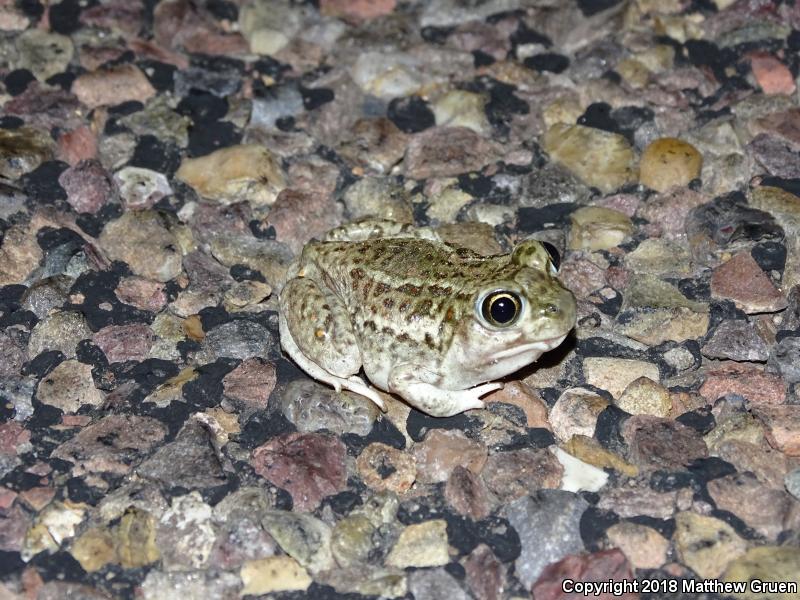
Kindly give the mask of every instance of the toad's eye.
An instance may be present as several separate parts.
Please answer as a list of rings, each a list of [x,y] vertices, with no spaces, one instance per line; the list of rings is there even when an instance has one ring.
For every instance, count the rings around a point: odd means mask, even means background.
[[[490,324],[497,327],[507,327],[514,323],[520,314],[522,305],[520,299],[515,293],[507,291],[497,291],[489,294],[483,301],[481,307],[482,314],[485,320]]]
[[[545,241],[540,242],[547,252],[550,258],[552,264],[556,272],[559,270],[561,261],[560,254],[556,247],[552,244]]]

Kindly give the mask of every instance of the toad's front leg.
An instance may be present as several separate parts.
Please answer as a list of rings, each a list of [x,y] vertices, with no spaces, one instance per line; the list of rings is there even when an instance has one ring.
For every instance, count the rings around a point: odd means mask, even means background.
[[[439,378],[436,374],[417,365],[409,363],[403,363],[393,367],[389,375],[388,381],[389,391],[396,393],[406,400],[412,406],[432,416],[439,417],[446,417],[461,413],[467,410],[483,408],[485,403],[479,398],[488,393],[502,388],[504,384],[497,382],[489,383],[463,390],[455,390],[443,389],[437,386]]]

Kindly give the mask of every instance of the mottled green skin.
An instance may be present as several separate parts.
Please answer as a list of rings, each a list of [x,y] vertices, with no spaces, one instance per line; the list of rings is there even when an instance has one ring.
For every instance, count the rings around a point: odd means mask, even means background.
[[[354,389],[345,382],[363,366],[368,379],[379,388],[400,394],[409,403],[433,415],[451,414],[480,405],[476,393],[490,391],[486,385],[469,391],[472,386],[501,377],[535,360],[541,353],[557,345],[575,323],[575,298],[554,278],[548,254],[538,241],[523,242],[512,254],[487,257],[434,240],[403,237],[392,237],[350,242],[311,242],[305,247],[281,294],[281,334],[284,348],[308,373],[333,385]],[[483,319],[475,303],[487,293],[500,289],[513,291],[523,298],[523,314],[513,326],[504,328],[493,327]]]

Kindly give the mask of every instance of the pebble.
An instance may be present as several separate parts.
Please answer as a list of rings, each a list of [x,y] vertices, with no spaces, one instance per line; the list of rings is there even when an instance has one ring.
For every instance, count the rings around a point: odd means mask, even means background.
[[[367,564],[362,564],[356,567],[335,569],[325,574],[325,583],[341,593],[353,593],[365,596],[376,596],[384,598],[404,598],[407,594],[407,580],[404,572],[397,569],[388,569]]]
[[[491,133],[491,126],[487,119],[485,110],[486,98],[478,94],[461,90],[452,90],[437,99],[432,106],[437,126],[444,127],[465,127],[474,131],[481,136]]]
[[[183,571],[165,572],[153,569],[148,572],[141,585],[142,593],[144,600],[158,600],[164,597],[179,597],[185,600],[202,600],[209,597],[222,598],[235,598],[241,589],[242,583],[241,577],[236,574],[218,570],[198,571]]]
[[[103,106],[111,106],[131,101],[144,102],[155,95],[156,91],[141,70],[133,64],[123,64],[109,68],[88,72],[78,76],[72,84],[71,90],[81,103],[90,108],[97,108]]]
[[[634,152],[624,136],[590,127],[557,123],[548,129],[543,138],[543,147],[552,160],[564,166],[586,184],[597,188],[607,194],[634,180],[636,176]]]
[[[157,526],[156,539],[161,557],[161,561],[167,571],[201,569],[207,565],[216,537],[216,532],[212,524],[212,507],[203,501],[201,494],[195,490],[187,494],[174,497],[169,508],[161,517]]]
[[[43,254],[34,237],[25,228],[18,226],[13,226],[5,231],[0,249],[0,285],[20,284],[28,277],[30,272],[38,266]]]
[[[331,550],[336,563],[342,567],[360,566],[368,562],[370,553],[380,551],[380,545],[376,542],[380,538],[379,533],[368,517],[360,514],[351,514],[337,522],[332,531]]]
[[[222,383],[225,397],[245,406],[250,410],[266,409],[269,398],[276,385],[276,370],[274,364],[265,361],[257,357],[252,357],[245,360],[223,378]]]
[[[276,342],[268,329],[259,323],[247,320],[237,319],[221,324],[207,332],[201,344],[201,348],[195,358],[200,362],[213,362],[220,358],[231,358],[244,360],[254,357],[273,357],[275,353],[275,346]]]
[[[17,129],[0,129],[0,175],[12,180],[16,180],[23,175],[35,170],[39,165],[51,159],[54,151],[52,139],[42,131],[35,128],[23,126]]]
[[[36,398],[43,404],[47,404],[67,413],[75,413],[82,405],[98,406],[102,405],[105,398],[102,393],[94,385],[91,365],[86,365],[75,360],[65,360],[54,369],[41,381],[36,389]]]
[[[158,313],[167,303],[167,297],[164,284],[160,282],[154,281],[139,277],[133,276],[122,278],[114,291],[116,297],[121,302],[149,312]]]
[[[442,519],[434,519],[406,526],[401,532],[397,541],[386,558],[386,565],[401,568],[415,567],[419,568],[441,566],[446,564],[450,561],[446,522]]]
[[[644,525],[624,521],[613,525],[606,530],[606,535],[613,546],[619,548],[633,567],[637,569],[656,569],[662,566],[667,561],[667,553],[670,547],[670,542],[655,530]]]
[[[252,595],[257,596],[273,592],[292,591],[304,591],[310,586],[312,579],[306,570],[296,561],[290,557],[284,556],[274,556],[248,561],[241,566],[240,575],[243,585],[240,595]]]
[[[603,357],[586,357],[583,362],[583,369],[586,383],[607,391],[615,398],[619,398],[622,393],[630,383],[641,377],[646,377],[655,381],[659,381],[659,374],[658,367],[653,363],[631,359],[626,359]]]
[[[275,229],[278,239],[286,243],[298,255],[307,241],[312,238],[323,239],[326,232],[340,225],[342,221],[340,205],[333,201],[332,197],[326,195],[300,191],[288,187],[279,193],[269,213],[268,222]]]
[[[398,493],[403,493],[409,490],[416,478],[416,468],[414,459],[409,454],[380,442],[373,442],[364,449],[359,456],[356,463],[359,475],[366,485],[372,489],[379,491],[388,490]]]
[[[580,532],[580,521],[589,504],[582,498],[570,492],[555,490],[541,490],[532,495],[519,498],[504,508],[503,513],[519,535],[521,546],[521,553],[514,563],[517,577],[527,589],[531,588],[547,566],[569,555],[583,551],[584,547]]]
[[[686,245],[667,239],[657,238],[642,241],[634,251],[625,256],[625,266],[634,271],[659,276],[666,276],[679,277],[691,275],[691,254],[689,249]]]
[[[687,231],[685,225],[687,215],[695,208],[707,202],[708,198],[699,193],[688,188],[673,188],[663,194],[659,194],[649,199],[647,203],[642,203],[637,210],[637,216],[646,219],[649,223],[648,227],[652,228],[655,235],[659,234],[670,240],[682,240]]]
[[[605,287],[606,283],[606,271],[587,258],[581,257],[574,254],[563,261],[559,271],[559,280],[575,294],[576,298],[586,298],[593,292]]]
[[[69,291],[75,282],[71,277],[64,275],[58,275],[38,280],[23,293],[21,304],[24,309],[32,311],[38,318],[43,319],[55,311],[62,308],[68,300]]]
[[[779,376],[764,372],[761,368],[755,366],[740,364],[733,362],[727,362],[708,371],[704,382],[699,390],[700,394],[710,402],[728,394],[737,394],[753,403],[761,405],[780,404],[785,400],[787,388],[783,379]]]
[[[673,538],[677,555],[680,560],[704,579],[713,579],[721,576],[729,563],[743,555],[747,549],[747,543],[735,531],[732,527],[720,519],[691,512],[679,512],[675,517],[676,528]]]
[[[109,325],[96,332],[92,337],[92,342],[102,350],[109,363],[122,362],[131,360],[136,361],[146,360],[155,341],[155,335],[148,325],[140,324],[130,325]]]
[[[194,418],[187,421],[173,441],[161,446],[146,460],[136,467],[135,471],[138,476],[164,486],[181,487],[192,490],[203,490],[220,486],[225,483],[225,474],[213,444],[218,444],[212,425],[201,419]]]
[[[660,138],[650,143],[644,151],[639,164],[639,181],[644,185],[658,192],[665,192],[674,186],[686,186],[700,175],[703,163],[703,158],[699,151],[690,143],[676,138]]]
[[[338,434],[349,433],[364,436],[369,433],[377,416],[377,410],[373,404],[363,397],[343,391],[338,393],[333,390],[310,381],[291,381],[281,395],[281,409],[284,415],[302,432],[318,431],[324,429]]]
[[[188,130],[191,124],[190,118],[177,112],[166,96],[155,96],[147,101],[142,109],[118,118],[118,123],[140,137],[151,135],[156,131],[160,141],[173,143],[182,149],[188,145]]]
[[[778,450],[791,457],[800,456],[800,410],[797,405],[788,405],[760,405],[753,408],[753,412],[759,420],[767,426],[766,437],[769,443],[774,449]]]
[[[261,518],[261,524],[277,542],[282,550],[313,574],[329,569],[334,565],[330,547],[331,533],[330,527],[322,521],[308,514],[277,510],[265,511]]]
[[[800,167],[795,159],[795,153],[789,144],[769,134],[760,133],[754,137],[747,147],[753,154],[754,158],[769,174],[786,179],[800,178]]]
[[[780,375],[786,383],[793,384],[800,383],[800,338],[796,337],[785,337],[775,344],[769,351],[767,366],[769,371]]]
[[[749,314],[780,311],[787,307],[786,298],[775,286],[748,252],[741,252],[726,262],[714,269],[711,281],[711,293],[713,298],[727,299],[733,301],[736,306]]]
[[[274,130],[278,129],[276,123],[281,119],[294,116],[302,112],[304,108],[302,95],[296,85],[282,85],[269,88],[267,96],[253,100],[249,126],[257,129]]]
[[[22,366],[28,359],[28,354],[22,341],[4,332],[0,332],[0,376],[10,378],[16,376],[22,368]]]
[[[28,345],[28,356],[34,357],[45,351],[60,351],[68,358],[75,357],[76,347],[81,340],[91,338],[92,333],[85,319],[81,313],[72,311],[58,311],[51,313],[33,328]]]
[[[759,337],[753,325],[745,320],[722,321],[702,349],[703,355],[711,358],[726,359],[738,361],[765,362],[769,355],[769,349],[763,339]]]
[[[636,466],[631,464],[616,454],[606,449],[595,439],[586,435],[574,434],[563,446],[564,450],[584,462],[602,469],[611,469],[629,477],[634,477],[638,474],[639,470]]]
[[[765,52],[755,52],[750,55],[750,65],[754,76],[763,93],[768,95],[777,94],[790,95],[794,93],[796,88],[794,77],[787,66],[774,56]]]
[[[329,434],[295,432],[279,436],[253,450],[252,463],[257,473],[275,485],[286,489],[292,496],[294,509],[300,511],[312,511],[317,508],[324,497],[343,491],[346,487],[346,468],[345,461],[346,449],[343,443]]]
[[[566,580],[577,582],[599,582],[631,580],[633,576],[633,571],[626,557],[620,549],[614,548],[584,555],[568,555],[560,560],[547,566],[543,571],[532,588],[532,596],[539,600],[553,600],[564,598],[563,586]],[[600,593],[595,596],[606,600],[612,598],[622,598],[626,600],[634,600],[638,597],[637,593],[626,591],[620,593]]]
[[[416,463],[417,475],[417,481],[424,483],[435,483],[447,481],[454,468],[458,466],[464,467],[476,474],[480,474],[483,469],[487,459],[487,449],[483,444],[469,439],[465,434],[457,430],[432,429],[425,436],[424,440],[414,445],[412,455]]]
[[[759,580],[763,582],[793,582],[800,588],[800,555],[795,548],[787,546],[766,546],[752,547],[745,553],[731,562],[721,578],[730,582]],[[773,598],[784,600],[789,600],[793,594],[789,593],[768,594]],[[762,593],[752,593],[741,597],[754,600],[760,596],[765,597]]]
[[[363,92],[384,100],[415,95],[425,83],[425,69],[418,58],[403,52],[386,52],[366,51],[359,54],[357,59],[350,70],[350,76]]]
[[[146,211],[127,212],[117,219],[109,222],[103,230],[98,240],[101,247],[111,259],[126,262],[135,274],[147,279],[163,282],[171,281],[181,273],[182,259],[177,239],[174,233],[167,228],[161,216],[157,212]]]
[[[739,473],[708,481],[707,488],[710,496],[718,508],[735,514],[745,523],[767,539],[774,542],[785,528],[793,528],[792,523],[800,523],[800,513],[796,513],[795,503],[787,492],[766,486],[758,482],[755,476],[749,473]],[[797,515],[792,517],[793,510]]]
[[[40,81],[45,81],[53,76],[66,71],[68,66],[72,59],[74,51],[73,43],[70,37],[56,33],[52,33],[36,27],[22,32],[16,39],[15,43],[19,56],[16,68],[27,69]]]
[[[36,555],[44,551],[51,553],[56,552],[61,544],[74,537],[77,528],[85,518],[87,512],[85,506],[57,500],[51,503],[36,515],[31,526],[26,533],[20,554],[23,560],[28,561]]]
[[[6,407],[13,408],[14,414],[14,420],[21,421],[28,419],[33,413],[32,399],[35,388],[35,381],[31,379],[14,376],[1,375],[3,370],[0,367],[0,395],[3,399]],[[0,342],[0,352],[4,350]]]
[[[487,488],[482,479],[477,476],[471,471],[461,466],[456,466],[450,474],[445,486],[444,495],[446,501],[458,513],[475,521],[482,520],[490,514],[491,505]]]
[[[785,486],[787,491],[796,499],[800,500],[800,468],[797,468],[787,474],[785,480]]]
[[[343,18],[358,21],[364,21],[374,19],[382,16],[391,14],[394,10],[396,5],[396,0],[381,0],[377,1],[369,0],[321,0],[320,5],[320,11],[323,15]]]
[[[343,196],[343,201],[348,212],[352,219],[372,218],[385,219],[401,223],[409,223],[413,222],[412,206],[410,196],[400,183],[388,178],[376,177],[364,177],[348,187]]]
[[[501,502],[506,503],[527,495],[531,494],[540,489],[556,489],[561,486],[564,468],[557,458],[546,449],[523,449],[506,452],[498,452],[489,456],[483,475],[487,488],[496,495]]]
[[[454,578],[445,568],[434,568],[436,569],[416,570],[411,573],[408,578],[408,587],[415,598],[441,598],[446,597],[455,600],[470,600],[470,596],[461,586],[458,579]]]
[[[633,231],[633,226],[629,217],[613,209],[592,206],[579,208],[570,215],[571,223],[568,236],[568,248],[572,250],[586,250],[590,251],[611,249],[619,246]]]
[[[753,473],[758,480],[766,485],[775,489],[783,489],[785,477],[791,468],[789,460],[785,455],[770,448],[766,445],[762,446],[746,441],[734,439],[728,439],[717,444],[712,454],[734,465],[740,473],[748,472]]]
[[[70,553],[85,571],[92,573],[104,568],[108,564],[118,561],[114,547],[114,540],[112,535],[108,530],[99,528],[92,528],[87,530],[73,542]]]
[[[624,411],[633,415],[644,414],[660,417],[668,417],[672,408],[672,401],[668,390],[655,381],[646,377],[641,377],[631,382],[625,389],[616,401],[615,404]]]
[[[114,180],[119,190],[119,194],[126,208],[133,210],[141,210],[151,208],[162,199],[174,193],[165,175],[149,169],[128,166],[116,172],[114,176]]]
[[[609,404],[607,400],[592,391],[582,388],[573,388],[563,391],[550,411],[548,419],[557,438],[563,441],[567,441],[574,435],[583,435],[589,437],[594,435],[598,417]]]
[[[109,174],[97,160],[91,159],[79,162],[74,166],[64,171],[59,177],[59,183],[67,193],[67,201],[76,212],[95,214],[108,203],[114,201],[117,195],[116,185]]]
[[[72,472],[73,476],[78,477],[91,473],[106,473],[118,475],[126,474],[159,443],[167,436],[167,428],[155,418],[132,415],[111,415],[104,417],[82,428],[70,439],[59,445],[52,453],[53,457],[73,463]]]
[[[635,465],[647,469],[679,469],[686,466],[694,460],[708,456],[708,448],[699,433],[677,421],[646,415],[635,415],[626,421],[622,427],[622,434],[629,447],[628,460]]]
[[[463,127],[435,127],[414,135],[408,145],[403,164],[405,176],[414,179],[425,179],[433,176],[445,177],[478,170],[493,161],[497,153],[492,143],[470,129]]]
[[[244,201],[250,202],[254,206],[269,206],[275,202],[280,191],[286,187],[286,177],[276,158],[267,148],[253,144],[245,144],[220,149],[199,158],[184,158],[175,176],[192,187],[203,197],[226,204]]]
[[[96,159],[98,156],[98,140],[96,134],[88,126],[81,126],[68,131],[64,130],[58,138],[57,143],[56,157],[66,163],[73,167],[77,166],[81,161]]]
[[[338,152],[345,159],[361,168],[380,174],[386,173],[403,158],[408,142],[408,135],[402,131],[390,120],[384,117],[364,118],[357,120],[345,135],[345,139],[339,147]],[[395,218],[399,222],[405,222],[405,219]]]

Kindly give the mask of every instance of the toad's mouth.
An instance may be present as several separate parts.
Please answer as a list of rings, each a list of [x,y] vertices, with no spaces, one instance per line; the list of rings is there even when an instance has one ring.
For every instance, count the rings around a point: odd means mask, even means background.
[[[514,346],[496,353],[492,358],[496,360],[503,359],[516,356],[533,351],[538,351],[540,354],[553,349],[558,346],[564,341],[568,334],[524,344]]]

